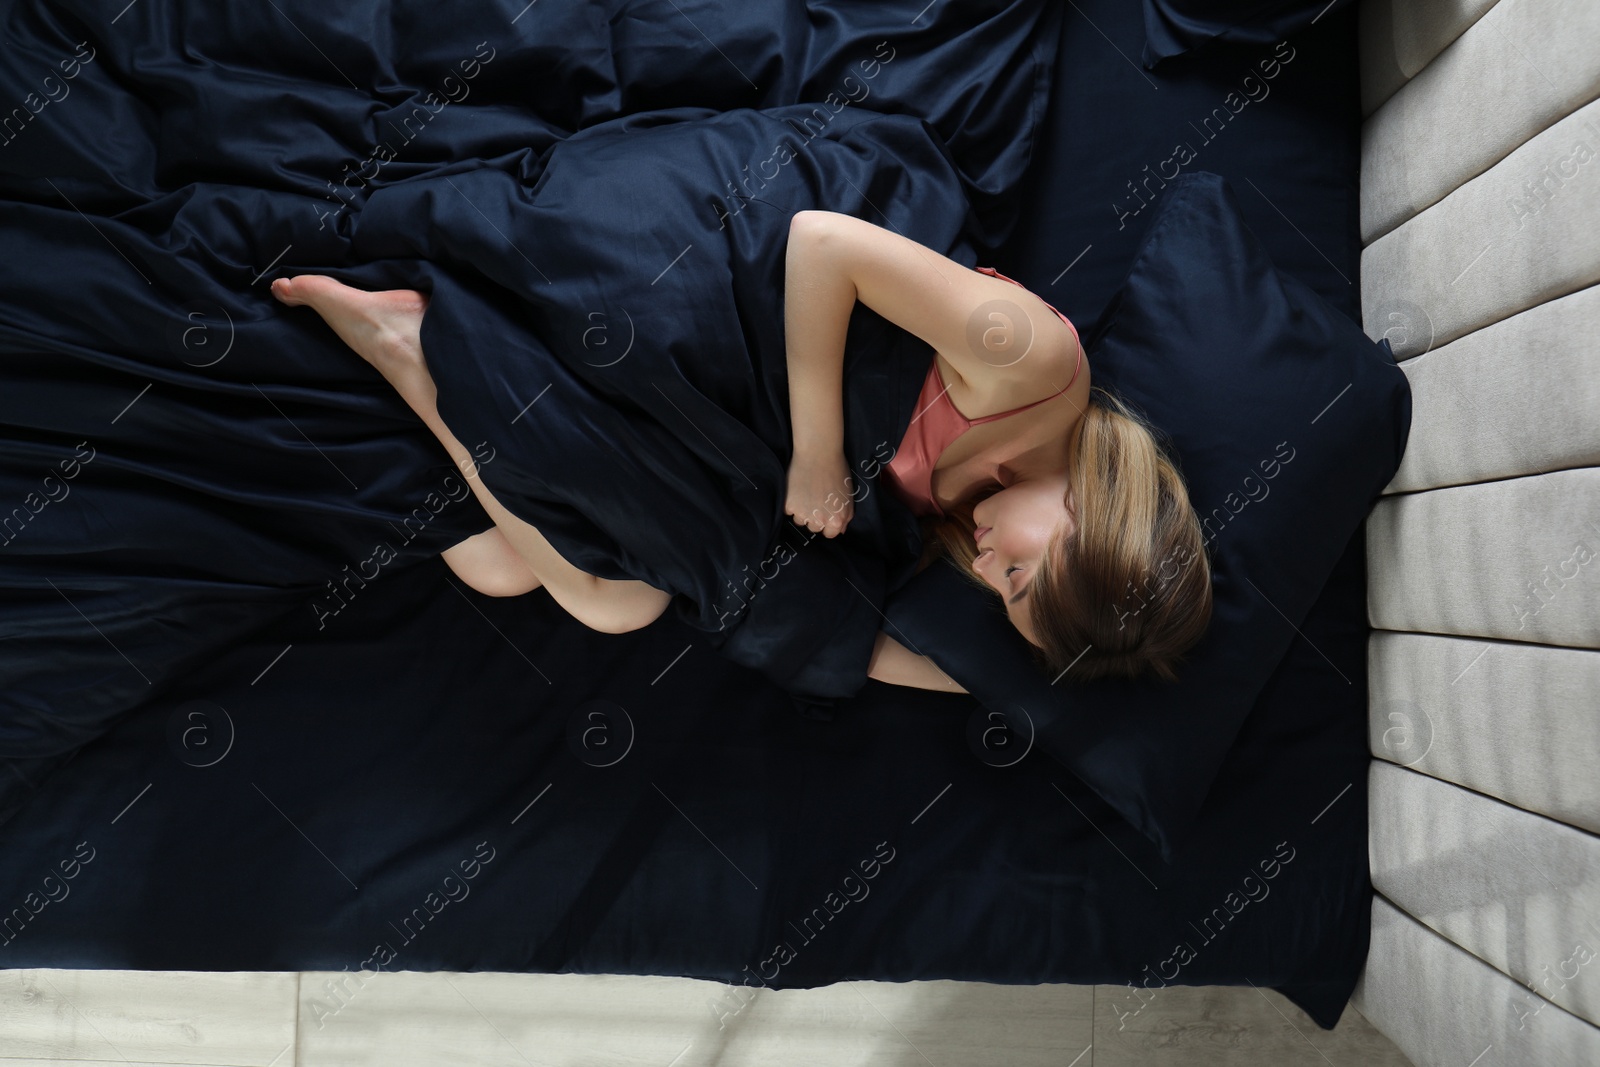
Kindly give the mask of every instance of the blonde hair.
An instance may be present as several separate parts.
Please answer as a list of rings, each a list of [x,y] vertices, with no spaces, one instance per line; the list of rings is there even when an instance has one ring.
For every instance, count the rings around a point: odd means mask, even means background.
[[[1077,430],[1076,457],[1067,476],[1078,526],[1064,537],[1065,521],[1051,537],[1029,587],[1029,618],[1040,645],[1029,644],[1036,664],[1054,679],[1070,668],[1072,680],[1116,677],[1136,678],[1148,671],[1167,681],[1176,680],[1175,666],[1208,629],[1212,607],[1210,570],[1203,531],[1180,474],[1148,423],[1113,394],[1095,386]],[[956,505],[944,516],[924,519],[924,565],[941,552],[955,561],[958,570],[993,595],[996,591],[974,571],[974,499]]]

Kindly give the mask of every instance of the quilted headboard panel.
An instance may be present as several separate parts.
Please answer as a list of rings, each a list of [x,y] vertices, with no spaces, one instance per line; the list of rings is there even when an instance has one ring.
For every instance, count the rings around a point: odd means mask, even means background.
[[[1418,1064],[1487,1067],[1600,1064],[1600,493],[1600,4],[1590,0],[1361,0],[1363,96],[1361,301],[1366,332],[1389,338],[1413,389],[1414,420],[1404,461],[1367,523],[1370,622],[1371,854],[1375,901],[1372,946],[1355,1005]]]

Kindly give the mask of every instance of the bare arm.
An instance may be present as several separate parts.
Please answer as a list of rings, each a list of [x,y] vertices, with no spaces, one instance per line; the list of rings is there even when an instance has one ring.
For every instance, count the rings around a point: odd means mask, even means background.
[[[785,267],[785,315],[786,355],[794,445],[786,480],[785,511],[796,522],[831,539],[842,534],[853,517],[855,484],[843,448],[842,359],[848,325],[857,297],[854,282],[830,262],[814,212],[798,212],[791,220]]]
[[[1011,283],[979,273],[889,229],[841,213],[806,209],[792,216],[786,256],[785,324],[791,410],[797,461],[814,460],[843,452],[842,369],[847,326],[856,300],[929,344],[957,371],[965,385],[978,394],[1025,397],[1042,382],[1058,388],[1070,381],[1079,354],[1076,335],[1034,294]]]
[[[869,663],[868,677],[890,684],[957,693],[968,692],[947,675],[929,658],[912,652],[883,631],[879,631]]]
[[[785,331],[791,419],[797,463],[829,457],[843,452],[842,372],[844,347],[849,322],[858,294],[852,278],[834,266],[822,245],[823,231],[814,212],[801,211],[791,219],[785,269]]]
[[[1041,382],[1060,389],[1070,381],[1079,356],[1077,337],[1039,297],[1012,283],[977,272],[893,231],[841,213],[806,209],[792,215],[785,263],[785,332],[793,446],[784,509],[799,523],[830,538],[842,533],[853,516],[853,480],[843,449],[843,361],[849,319],[857,301],[931,345],[956,373],[969,394],[1001,408],[1034,400]]]

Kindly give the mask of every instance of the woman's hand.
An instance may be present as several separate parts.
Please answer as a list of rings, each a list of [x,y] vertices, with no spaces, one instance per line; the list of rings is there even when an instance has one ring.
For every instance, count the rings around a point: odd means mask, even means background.
[[[840,452],[819,458],[796,453],[788,471],[785,510],[799,525],[830,538],[836,537],[844,532],[854,514],[853,481],[845,456]]]

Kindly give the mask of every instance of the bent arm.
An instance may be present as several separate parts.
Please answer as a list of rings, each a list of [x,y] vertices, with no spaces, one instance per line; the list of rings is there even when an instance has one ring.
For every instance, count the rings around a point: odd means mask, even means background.
[[[785,321],[786,355],[795,459],[800,462],[843,454],[843,410],[842,383],[845,342],[850,318],[858,295],[851,277],[832,266],[821,244],[826,231],[816,213],[801,211],[791,218],[785,265]]]
[[[912,652],[883,631],[879,631],[868,666],[868,677],[890,684],[955,693],[968,692],[947,675],[928,657]]]
[[[801,210],[791,218],[785,268],[785,325],[791,412],[797,458],[806,459],[843,453],[842,371],[847,327],[857,299],[887,320],[922,339],[950,364],[968,390],[1001,401],[1024,401],[1043,384],[1059,389],[1072,380],[1080,356],[1077,335],[1035,293],[974,270],[891,230],[846,214],[823,210]]]

